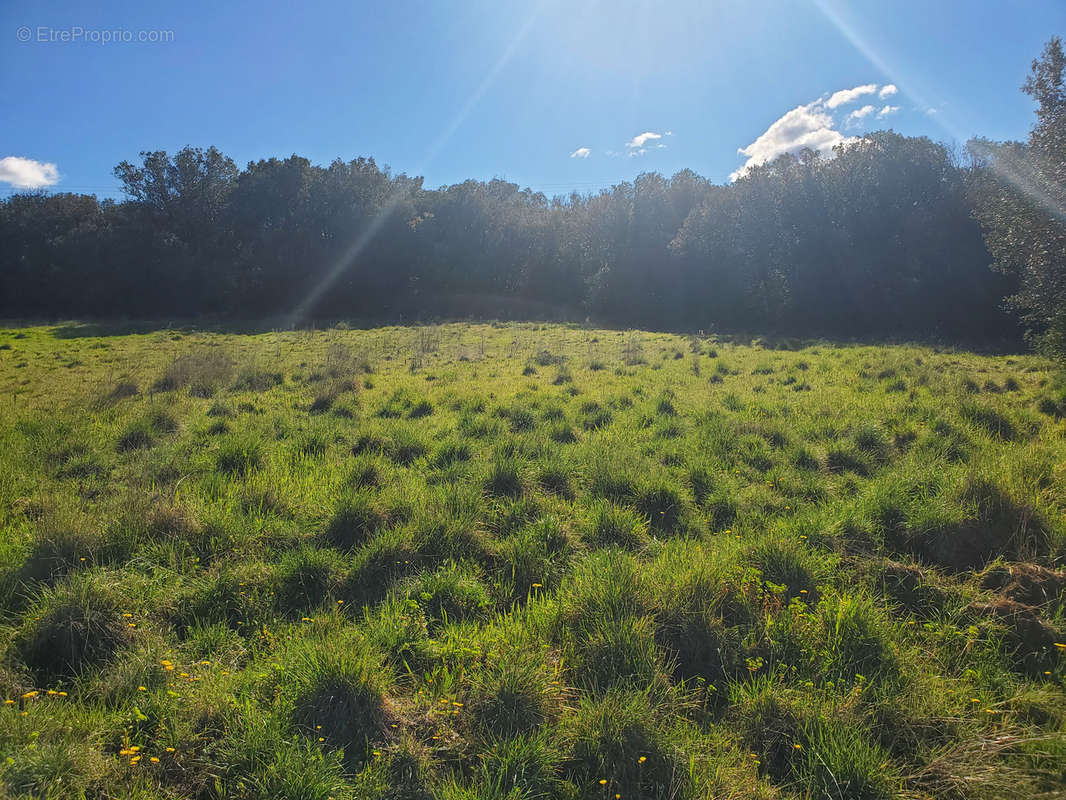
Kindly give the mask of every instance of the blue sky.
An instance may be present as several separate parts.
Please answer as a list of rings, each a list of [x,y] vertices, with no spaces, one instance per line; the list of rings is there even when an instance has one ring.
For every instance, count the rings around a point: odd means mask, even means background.
[[[550,194],[592,191],[649,170],[670,174],[686,166],[721,183],[748,163],[806,143],[823,148],[864,131],[885,128],[959,144],[977,133],[995,139],[1024,138],[1033,120],[1033,102],[1018,90],[1048,37],[1066,34],[1066,3],[1061,0],[999,0],[726,0],[640,1],[393,0],[389,2],[252,3],[191,0],[178,4],[7,2],[0,9],[0,193],[35,184],[57,190],[118,194],[113,165],[144,150],[216,145],[243,167],[249,160],[298,153],[317,163],[366,155],[398,172],[424,175],[428,186],[499,176]]]

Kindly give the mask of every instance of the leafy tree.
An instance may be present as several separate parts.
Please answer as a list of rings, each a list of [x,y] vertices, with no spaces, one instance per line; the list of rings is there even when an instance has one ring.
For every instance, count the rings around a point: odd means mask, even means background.
[[[1016,310],[1045,349],[1066,357],[1066,60],[1061,39],[1054,37],[1047,43],[1040,58],[1033,61],[1031,73],[1022,89],[1038,103],[1037,121],[1027,142],[994,143],[980,138],[969,143],[982,176],[975,189],[977,216],[985,230],[985,239],[996,269],[1017,279],[1018,291],[1009,298],[1009,305]]]

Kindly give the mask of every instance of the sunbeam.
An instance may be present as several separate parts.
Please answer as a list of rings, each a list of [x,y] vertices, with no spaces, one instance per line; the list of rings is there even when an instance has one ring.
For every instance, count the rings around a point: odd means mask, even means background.
[[[415,175],[423,174],[426,168],[463,123],[512,58],[549,1],[541,0],[530,11],[507,47],[467,100],[429,147],[414,171]],[[293,326],[303,318],[335,283],[377,234],[405,196],[402,192],[396,192],[329,270],[323,278],[289,316],[289,325]]]
[[[834,5],[833,0],[813,0],[814,4],[825,17],[871,64],[896,85],[908,96],[924,108],[932,108],[920,80],[896,63],[891,63]],[[1057,218],[1066,218],[1066,209],[1024,173],[1018,164],[996,158],[995,154],[990,148],[979,148],[979,154],[987,158],[987,164],[997,176],[1008,183],[1049,214]],[[956,142],[970,142],[973,138],[954,117],[953,113],[949,109],[940,111],[932,118],[935,124]]]

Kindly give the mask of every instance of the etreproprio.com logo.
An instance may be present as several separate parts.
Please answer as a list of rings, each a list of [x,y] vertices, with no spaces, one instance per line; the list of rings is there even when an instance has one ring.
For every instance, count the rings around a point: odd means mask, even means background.
[[[78,43],[99,44],[148,43],[153,44],[174,42],[174,30],[133,30],[121,28],[109,29],[78,26],[57,27],[49,26],[20,26],[16,31],[16,38],[18,42],[53,44]]]

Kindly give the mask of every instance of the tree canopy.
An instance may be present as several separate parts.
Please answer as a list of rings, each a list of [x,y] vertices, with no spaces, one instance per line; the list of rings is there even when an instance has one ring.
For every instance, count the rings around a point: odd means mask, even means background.
[[[369,157],[317,166],[299,155],[251,162],[242,170],[216,148],[143,152],[138,163],[124,161],[114,169],[126,196],[120,203],[77,194],[15,194],[0,204],[0,314],[20,317],[119,316],[139,318],[217,314],[238,318],[284,315],[295,322],[314,317],[378,320],[470,316],[594,319],[610,324],[659,328],[777,332],[801,335],[999,338],[1019,330],[1007,307],[1042,340],[1066,352],[1066,61],[1058,38],[1050,40],[1023,87],[1038,103],[1036,123],[1027,142],[972,141],[964,158],[930,139],[881,130],[841,144],[829,158],[808,150],[756,166],[728,185],[717,185],[687,169],[668,177],[651,172],[592,194],[552,198],[498,178],[427,189],[421,178],[392,173]]]

